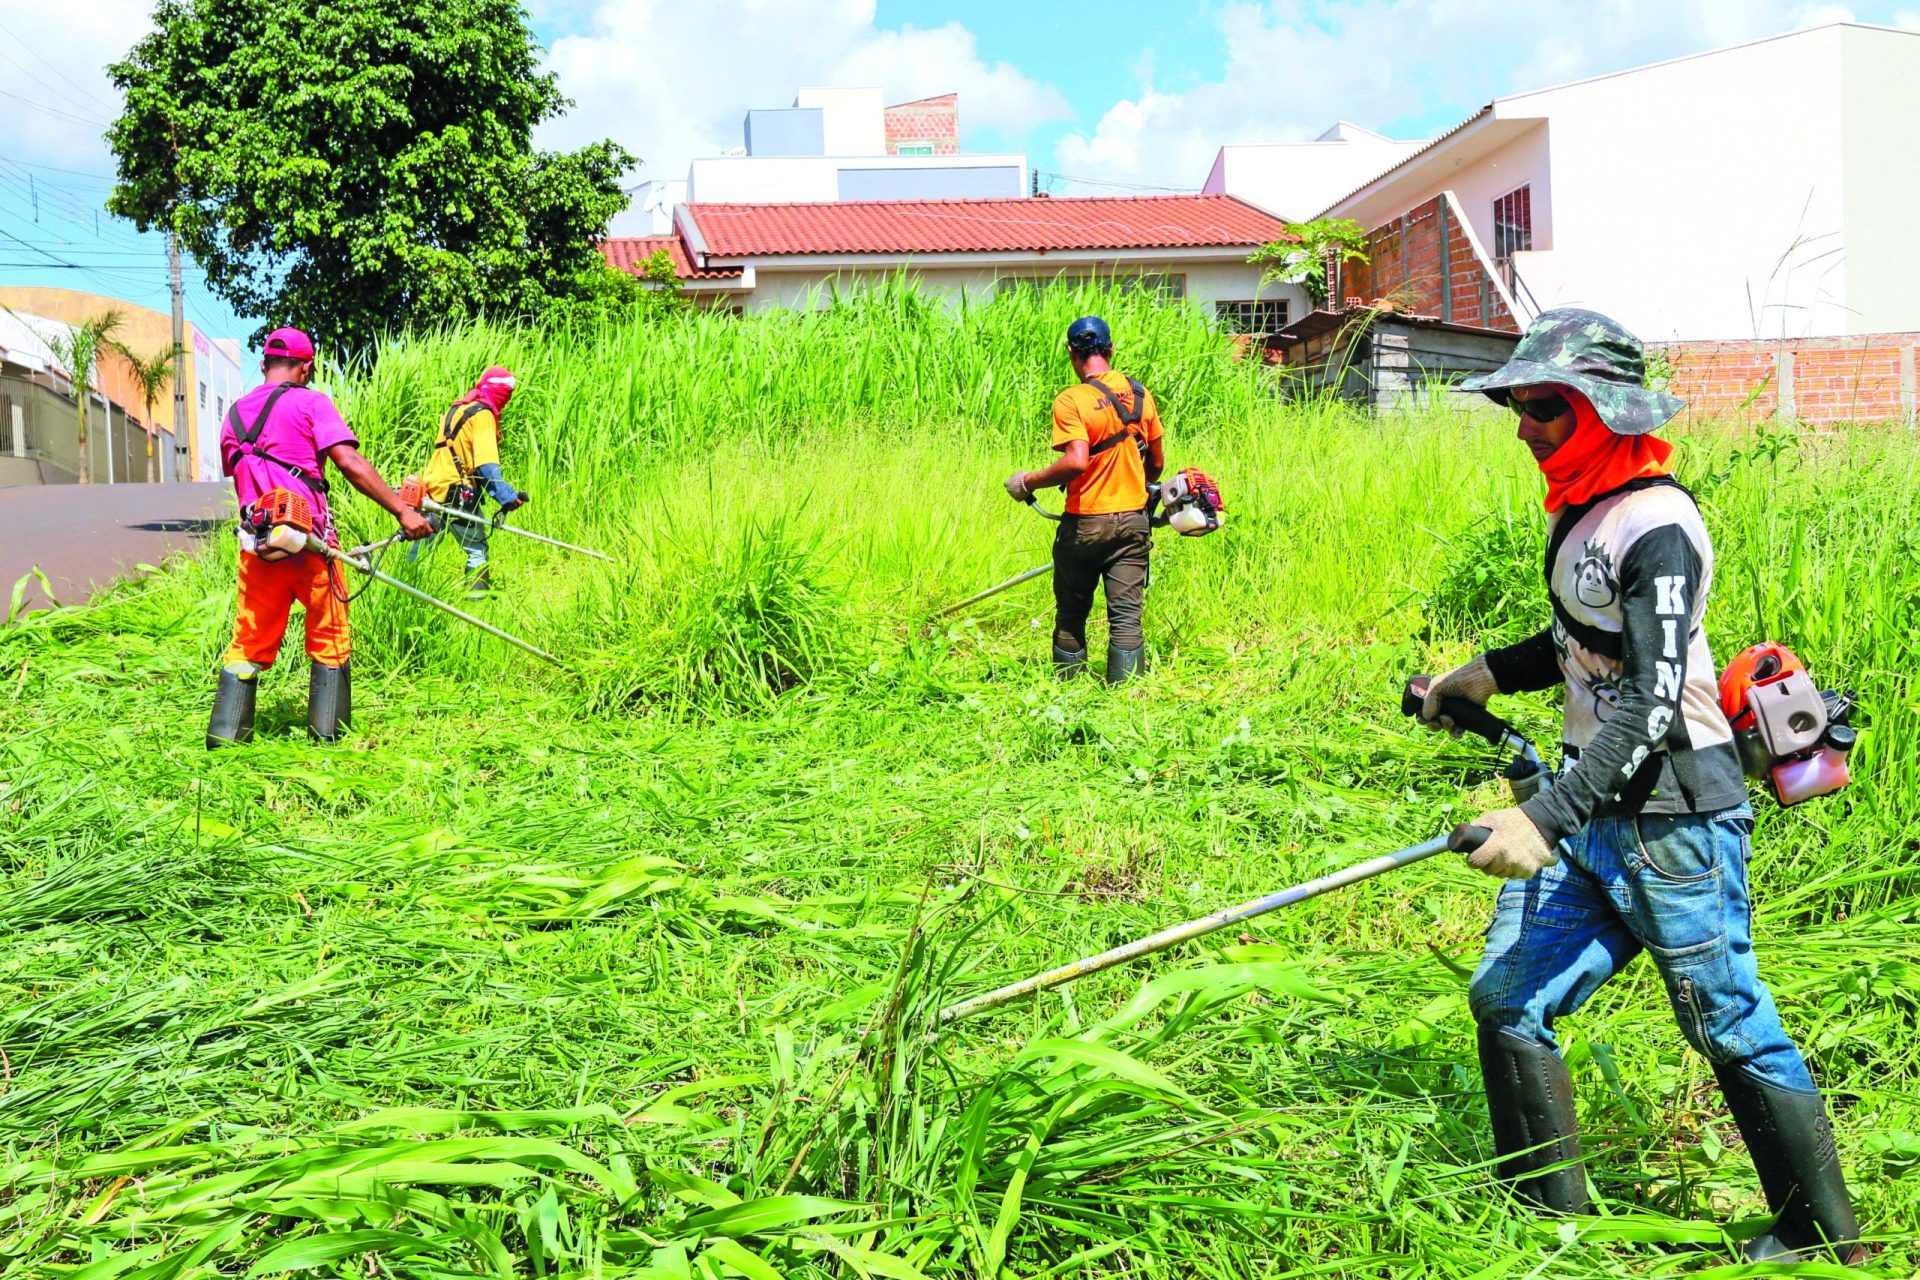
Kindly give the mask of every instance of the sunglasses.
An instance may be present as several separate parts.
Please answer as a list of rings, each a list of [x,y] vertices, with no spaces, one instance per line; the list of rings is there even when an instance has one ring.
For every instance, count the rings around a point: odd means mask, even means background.
[[[1515,412],[1540,423],[1552,422],[1570,411],[1572,404],[1563,396],[1556,394],[1522,402],[1509,396],[1509,405]]]

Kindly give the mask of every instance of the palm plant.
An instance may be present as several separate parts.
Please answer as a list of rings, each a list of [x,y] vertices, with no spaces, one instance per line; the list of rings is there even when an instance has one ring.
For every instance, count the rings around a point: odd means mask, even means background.
[[[136,385],[142,401],[147,432],[146,450],[148,483],[159,483],[159,468],[156,450],[159,428],[154,416],[155,407],[173,378],[177,359],[182,349],[175,345],[143,359],[123,343],[113,342],[113,349],[127,367]],[[178,432],[181,424],[176,423],[174,429]]]
[[[92,483],[88,443],[88,413],[92,379],[97,357],[103,347],[109,345],[123,322],[123,315],[117,310],[108,310],[65,331],[41,335],[55,357],[67,365],[74,384],[77,406],[77,479],[80,484]]]

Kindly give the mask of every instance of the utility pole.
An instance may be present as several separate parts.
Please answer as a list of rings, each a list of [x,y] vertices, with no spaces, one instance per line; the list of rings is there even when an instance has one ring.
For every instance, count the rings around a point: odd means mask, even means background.
[[[179,245],[176,234],[170,230],[168,234],[169,272],[172,312],[172,336],[174,351],[173,403],[173,431],[174,447],[178,449],[182,440],[187,438],[186,356],[184,346],[183,294]],[[195,461],[194,455],[189,453],[188,462],[191,467]],[[176,454],[176,478],[179,459]],[[195,479],[196,475],[189,475],[186,479]]]

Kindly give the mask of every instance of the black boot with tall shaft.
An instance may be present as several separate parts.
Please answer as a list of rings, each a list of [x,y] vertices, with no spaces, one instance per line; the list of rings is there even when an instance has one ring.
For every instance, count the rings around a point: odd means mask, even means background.
[[[1716,1064],[1714,1069],[1756,1169],[1775,1222],[1767,1232],[1746,1242],[1744,1254],[1749,1261],[1809,1262],[1833,1259],[1848,1263],[1864,1262],[1866,1257],[1822,1095],[1784,1089],[1761,1082],[1736,1064]]]
[[[350,664],[345,662],[335,668],[316,661],[311,664],[309,691],[309,735],[315,742],[331,743],[337,740],[341,732],[350,726],[351,716]]]
[[[1482,1024],[1478,1032],[1478,1048],[1501,1177],[1512,1184],[1515,1194],[1557,1214],[1581,1214],[1590,1211],[1570,1077],[1562,1059],[1551,1047],[1514,1030]]]

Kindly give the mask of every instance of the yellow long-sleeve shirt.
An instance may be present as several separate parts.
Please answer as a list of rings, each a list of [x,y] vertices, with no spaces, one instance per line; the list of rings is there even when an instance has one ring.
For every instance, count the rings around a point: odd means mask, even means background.
[[[421,477],[429,495],[437,502],[445,502],[447,490],[465,477],[468,483],[484,488],[476,473],[480,466],[499,463],[497,417],[486,405],[456,404],[442,420],[431,457]],[[445,448],[438,443],[451,426],[471,409],[476,410]]]

